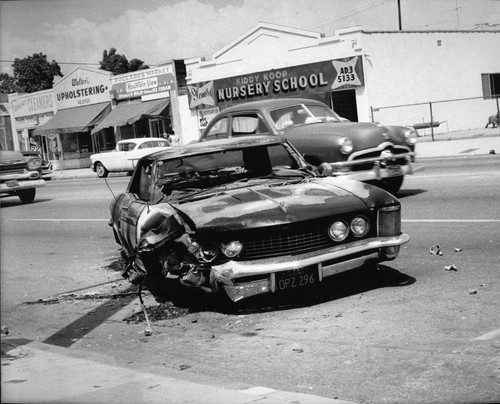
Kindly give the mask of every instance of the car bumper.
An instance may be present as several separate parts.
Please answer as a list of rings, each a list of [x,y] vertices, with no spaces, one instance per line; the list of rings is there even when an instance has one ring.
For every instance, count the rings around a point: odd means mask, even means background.
[[[5,182],[0,183],[0,193],[13,193],[27,189],[36,188],[41,187],[45,185],[45,181],[42,179],[35,180],[9,180]]]
[[[371,238],[318,251],[298,255],[251,261],[230,261],[220,265],[213,266],[211,273],[211,285],[221,285],[224,290],[233,302],[259,294],[277,291],[276,278],[276,273],[297,270],[305,268],[313,268],[317,273],[320,283],[324,278],[362,266],[369,261],[383,261],[393,259],[399,254],[399,246],[409,241],[409,236],[404,233],[398,236]]]
[[[385,178],[397,177],[406,175],[410,175],[420,171],[424,170],[424,166],[418,163],[411,162],[412,155],[415,153],[409,153],[405,156],[406,164],[402,165],[387,165],[387,161],[380,159],[370,159],[356,160],[329,164],[332,168],[333,171],[331,175],[334,176],[341,177],[353,180],[364,181],[381,180]],[[367,164],[368,163],[373,163],[373,168],[369,170],[354,171],[354,167],[357,165]]]

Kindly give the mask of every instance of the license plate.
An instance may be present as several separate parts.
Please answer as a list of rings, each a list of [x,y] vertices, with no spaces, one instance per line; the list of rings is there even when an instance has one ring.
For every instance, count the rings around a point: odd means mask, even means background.
[[[16,180],[10,180],[6,181],[6,186],[9,187],[18,187],[19,185],[18,181]]]
[[[291,271],[279,272],[275,274],[276,290],[285,290],[298,288],[307,286],[311,286],[315,285],[319,283],[319,279],[318,270],[317,266],[313,266],[304,268]]]
[[[397,176],[401,176],[402,174],[402,170],[400,166],[388,166],[387,169],[388,174],[390,177]]]

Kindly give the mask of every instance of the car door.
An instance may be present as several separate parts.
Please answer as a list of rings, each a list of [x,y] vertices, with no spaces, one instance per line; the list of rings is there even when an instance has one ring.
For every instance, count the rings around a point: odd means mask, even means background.
[[[107,157],[107,161],[105,164],[106,168],[110,171],[132,171],[133,169],[132,161],[128,159],[130,153],[137,148],[137,144],[133,142],[128,142],[119,145],[120,149],[116,151],[110,153]]]

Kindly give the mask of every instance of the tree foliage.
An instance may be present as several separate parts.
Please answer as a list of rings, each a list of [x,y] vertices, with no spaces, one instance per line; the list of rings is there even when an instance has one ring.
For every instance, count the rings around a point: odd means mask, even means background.
[[[52,88],[54,83],[54,77],[57,76],[63,77],[60,67],[56,61],[48,62],[46,55],[40,53],[36,53],[32,56],[28,56],[22,59],[17,58],[14,60],[13,67],[14,78],[17,86],[17,91],[25,93],[31,93]]]
[[[0,73],[0,93],[4,93],[7,94],[11,93],[18,92],[18,87],[15,78],[6,73]]]
[[[103,70],[109,71],[116,75],[135,71],[149,68],[142,60],[135,58],[129,62],[125,55],[120,54],[116,53],[116,48],[110,48],[109,52],[106,50],[104,50],[102,59],[100,62],[100,68]]]

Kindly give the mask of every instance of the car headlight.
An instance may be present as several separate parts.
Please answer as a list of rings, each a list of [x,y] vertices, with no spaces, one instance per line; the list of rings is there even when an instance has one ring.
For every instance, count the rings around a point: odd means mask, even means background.
[[[349,233],[349,228],[347,224],[345,222],[341,221],[334,221],[330,226],[328,230],[329,236],[335,241],[341,241],[345,240]]]
[[[357,216],[352,220],[350,225],[350,229],[355,237],[362,237],[368,233],[369,229],[369,224],[368,220],[364,217],[360,216]]]
[[[416,130],[407,130],[404,134],[404,139],[407,144],[411,146],[416,144],[417,143],[417,139],[418,133]]]
[[[27,166],[29,170],[36,170],[40,168],[42,164],[42,159],[38,158],[32,158],[28,160],[27,161]]]
[[[347,155],[353,152],[353,144],[351,140],[349,138],[345,137],[339,140],[339,149],[342,154]]]
[[[229,258],[233,258],[239,255],[241,252],[243,248],[243,244],[239,241],[238,240],[234,240],[229,242],[221,244],[221,249],[224,255],[228,257]]]

